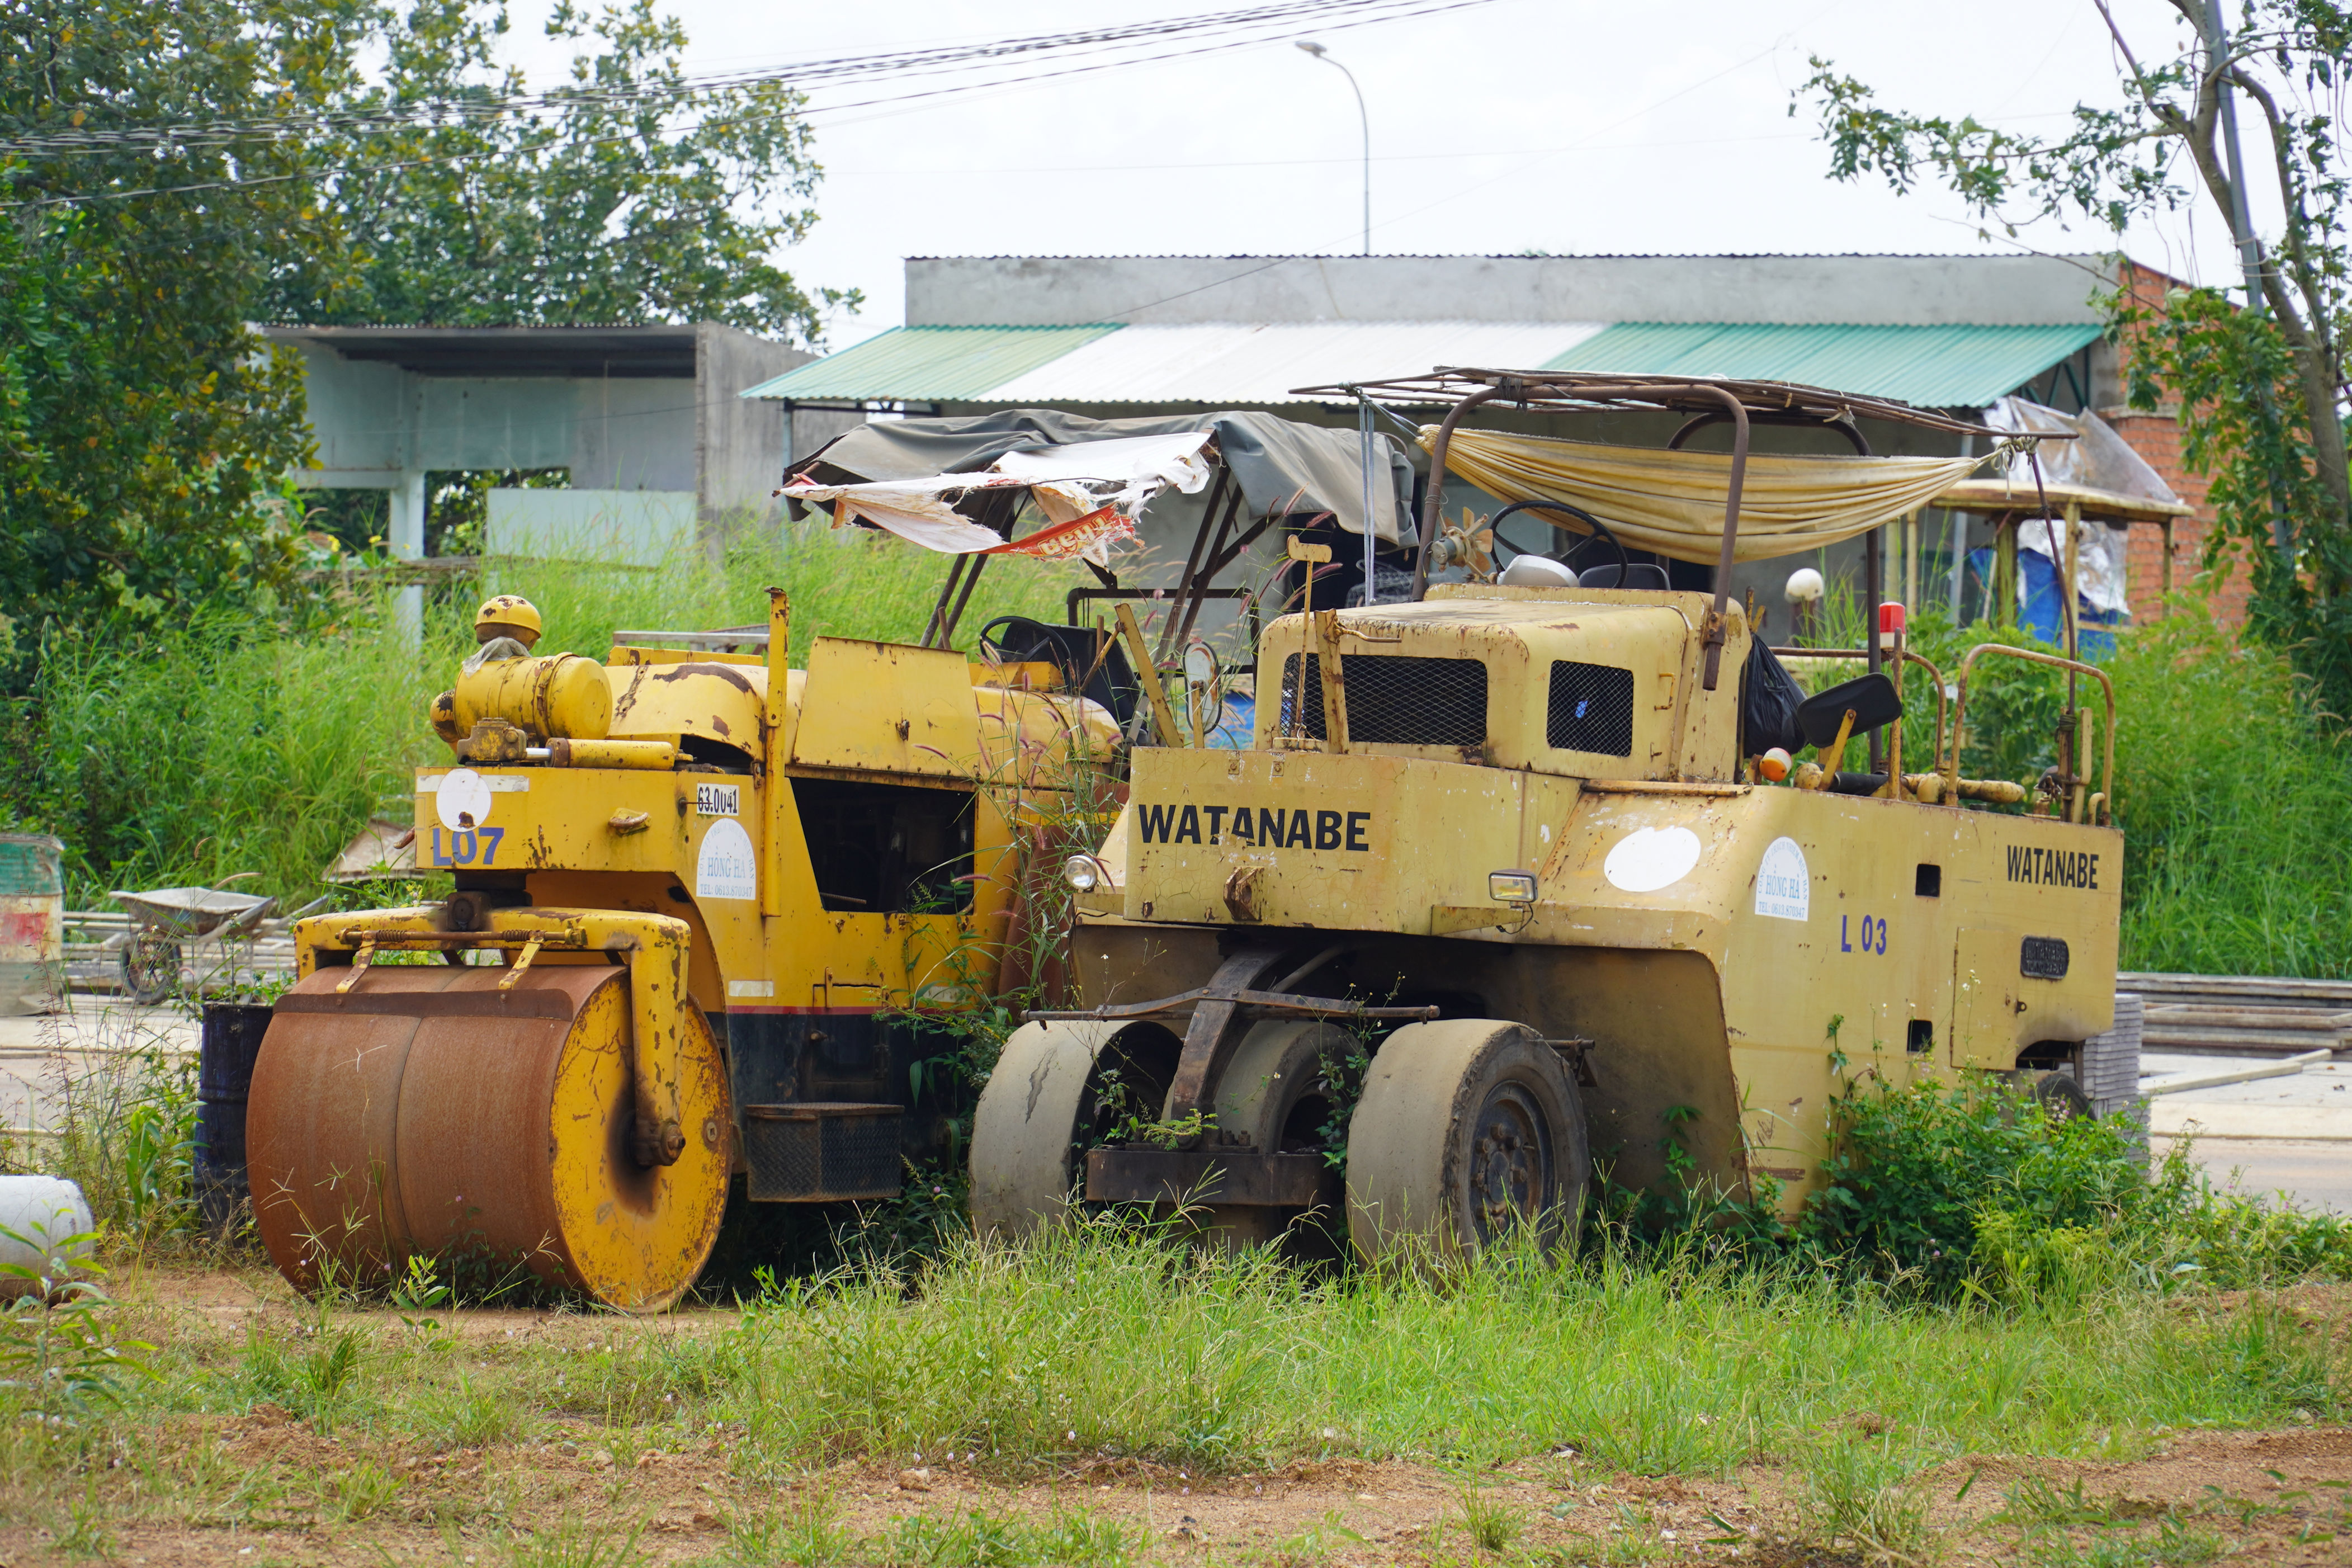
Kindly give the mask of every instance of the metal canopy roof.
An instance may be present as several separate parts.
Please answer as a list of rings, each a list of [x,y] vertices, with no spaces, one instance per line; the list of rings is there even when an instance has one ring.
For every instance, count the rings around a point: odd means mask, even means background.
[[[2073,434],[2006,432],[1895,400],[1787,382],[1732,379],[1717,375],[1654,375],[1585,371],[1537,371],[1442,366],[1427,374],[1361,383],[1363,390],[1380,401],[1421,405],[1454,405],[1437,434],[1440,444],[1463,414],[1478,404],[1561,410],[1609,406],[1647,407],[1695,416],[1722,416],[1735,401],[1749,419],[1761,423],[1852,426],[1861,419],[1873,419],[1998,439],[2074,440]],[[1302,395],[1351,396],[1353,384],[1297,388]]]
[[[1832,386],[1924,407],[1981,407],[2073,354],[2101,334],[2096,323],[1914,326],[1420,321],[1295,323],[1236,322],[1160,325],[902,326],[750,389],[743,396],[818,402],[1263,405],[1307,401],[1290,388],[1411,373],[1443,364],[1498,364],[1636,374],[1727,377]]]
[[[991,399],[998,388],[1034,368],[1058,359],[1120,328],[1117,323],[1021,327],[971,326],[898,328],[745,390],[740,396],[803,401],[972,401]]]
[[[1012,403],[1203,403],[1216,407],[1301,402],[1290,389],[1305,382],[1444,363],[1532,363],[1557,355],[1604,330],[1601,323],[1424,321],[1400,322],[1234,323],[1127,326],[997,388],[992,395]]]
[[[1540,368],[1645,374],[1714,376],[1801,383],[1892,399],[1922,407],[1982,407],[2096,340],[2104,330],[2095,322],[2035,325],[1817,325],[1620,322],[1548,362]]]

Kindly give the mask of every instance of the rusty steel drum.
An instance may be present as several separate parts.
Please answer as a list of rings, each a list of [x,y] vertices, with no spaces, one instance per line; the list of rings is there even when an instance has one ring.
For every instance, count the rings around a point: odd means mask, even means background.
[[[374,966],[347,993],[337,992],[351,968],[321,968],[280,999],[258,1055],[248,1100],[247,1158],[256,1220],[275,1265],[299,1289],[315,1290],[330,1272],[346,1283],[389,1279],[415,1255],[450,1256],[514,1266],[625,1311],[656,1311],[671,1304],[692,1284],[714,1244],[726,1196],[731,1131],[721,1053],[698,1008],[685,1007],[680,1032],[680,1110],[687,1147],[675,1165],[644,1168],[632,1157],[628,979],[625,968],[540,963],[502,992],[503,967]]]

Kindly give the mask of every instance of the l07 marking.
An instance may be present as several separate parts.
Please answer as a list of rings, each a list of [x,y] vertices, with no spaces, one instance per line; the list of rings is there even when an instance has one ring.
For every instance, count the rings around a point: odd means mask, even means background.
[[[487,826],[478,829],[452,831],[448,834],[445,847],[444,829],[436,825],[430,829],[429,864],[441,868],[492,866],[505,831],[503,827]]]

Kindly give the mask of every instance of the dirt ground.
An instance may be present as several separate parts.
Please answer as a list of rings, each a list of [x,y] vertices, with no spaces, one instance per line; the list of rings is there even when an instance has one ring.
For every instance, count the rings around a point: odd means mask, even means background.
[[[97,1559],[126,1563],[382,1565],[416,1563],[566,1568],[801,1560],[786,1538],[795,1522],[819,1519],[843,1561],[870,1561],[915,1520],[948,1532],[972,1523],[1080,1517],[1120,1521],[1136,1557],[1174,1563],[1664,1563],[1738,1560],[1766,1564],[1832,1564],[1895,1559],[1806,1527],[1801,1477],[1764,1466],[1720,1478],[1612,1474],[1567,1449],[1533,1455],[1470,1477],[1426,1466],[1332,1461],[1213,1479],[1128,1460],[1015,1478],[981,1473],[962,1455],[928,1454],[899,1468],[852,1463],[759,1486],[731,1472],[728,1439],[616,1454],[594,1423],[559,1421],[530,1443],[467,1448],[358,1434],[327,1436],[268,1404],[238,1416],[176,1416],[141,1436],[142,1458],[234,1489],[245,1478],[309,1478],[304,1502],[274,1518],[267,1506],[209,1522],[203,1509],[154,1508],[172,1523],[121,1519],[95,1538],[0,1525],[0,1568]],[[2166,1433],[2147,1458],[2116,1464],[1984,1456],[1952,1461],[1916,1478],[1903,1495],[1927,1556],[1955,1563],[2352,1563],[2352,1428],[2310,1426],[2277,1431]],[[191,1333],[208,1321],[241,1342],[254,1323],[295,1317],[290,1298],[266,1271],[147,1271],[117,1283],[126,1306],[167,1311]],[[721,1332],[734,1314],[709,1310],[646,1322],[557,1310],[470,1310],[445,1320],[458,1340],[587,1349],[629,1334]],[[381,1494],[362,1518],[335,1521],[319,1500],[363,1470]],[[968,1542],[930,1561],[1016,1563],[1044,1560]],[[1469,1512],[1487,1521],[1482,1549]],[[128,1453],[108,1462],[129,1477]]]

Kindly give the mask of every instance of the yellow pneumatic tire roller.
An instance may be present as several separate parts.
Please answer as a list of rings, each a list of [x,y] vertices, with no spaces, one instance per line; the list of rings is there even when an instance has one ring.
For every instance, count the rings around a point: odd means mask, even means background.
[[[414,1255],[456,1255],[515,1265],[624,1311],[656,1311],[671,1304],[693,1283],[714,1243],[726,1197],[731,1136],[724,1064],[698,1009],[681,1009],[679,1110],[687,1144],[676,1164],[644,1168],[632,1157],[628,972],[619,967],[539,964],[502,991],[503,967],[375,966],[349,993],[337,991],[350,967],[318,970],[280,999],[258,1056],[248,1103],[248,1163],[257,1223],[275,1264],[299,1289],[316,1289],[329,1270],[347,1281],[387,1279]]]

